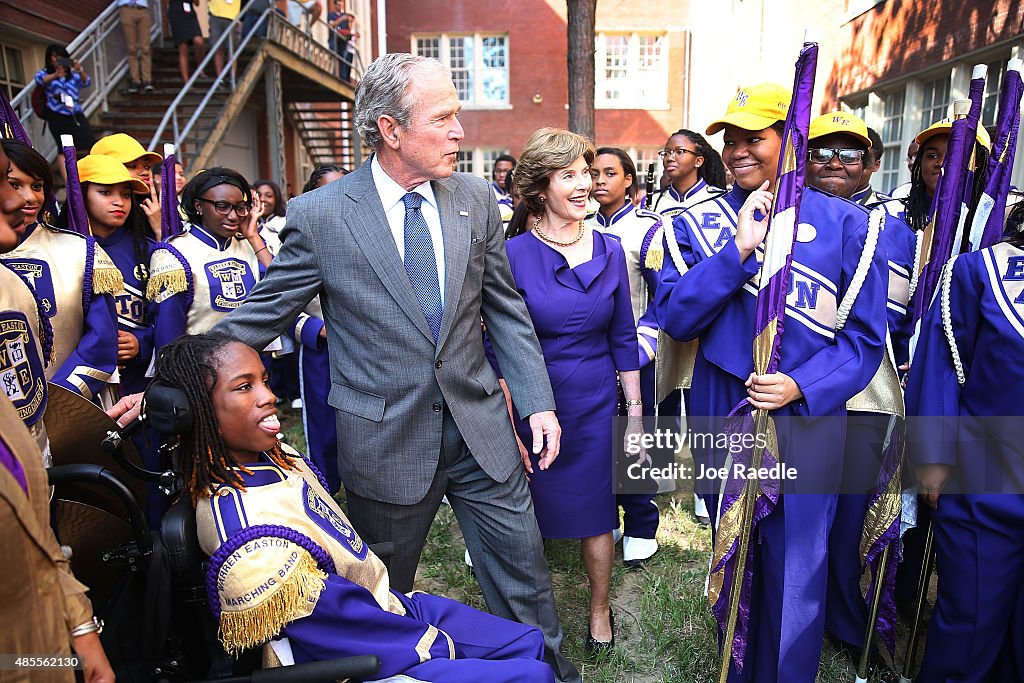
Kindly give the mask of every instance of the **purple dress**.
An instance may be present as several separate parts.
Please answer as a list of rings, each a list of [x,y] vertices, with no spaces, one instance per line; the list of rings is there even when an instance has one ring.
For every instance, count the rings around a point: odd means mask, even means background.
[[[560,454],[551,467],[541,472],[532,453],[534,474],[529,479],[538,524],[544,538],[584,538],[609,532],[619,525],[613,486],[613,434],[618,392],[616,371],[638,370],[638,349],[624,254],[617,238],[594,231],[593,258],[571,269],[562,254],[541,241],[531,232],[509,240],[506,246],[513,277],[530,313],[544,355],[556,403],[557,416],[562,429]],[[532,444],[532,434],[527,423],[521,420],[517,428],[524,444]]]

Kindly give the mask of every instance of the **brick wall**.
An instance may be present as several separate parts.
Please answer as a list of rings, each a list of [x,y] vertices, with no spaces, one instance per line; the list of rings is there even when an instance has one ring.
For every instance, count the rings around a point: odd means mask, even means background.
[[[668,40],[668,108],[597,109],[595,115],[596,143],[630,147],[659,147],[674,130],[685,126],[700,131],[723,110],[738,87],[771,79],[790,86],[805,26],[815,26],[821,46],[816,104],[822,101],[836,43],[835,35],[845,15],[846,0],[764,0],[760,2],[691,2],[675,0],[600,0],[597,5],[597,32],[663,32]],[[529,135],[538,127],[567,125],[566,29],[564,0],[465,0],[445,4],[406,0],[387,0],[388,50],[410,51],[412,33],[508,31],[510,62],[510,110],[466,110],[461,117],[467,133],[465,147],[508,147],[516,155]],[[540,94],[542,103],[533,103],[534,94]]]
[[[855,93],[942,63],[1024,34],[1024,6],[1016,0],[948,0],[944,2],[917,0],[892,0],[880,4],[842,26],[839,39],[842,46],[829,79],[828,93],[836,94]]]
[[[108,6],[110,0],[77,0],[73,2],[36,2],[20,0],[0,0],[0,24],[6,28],[24,31],[52,42],[69,43],[94,19]]]
[[[465,147],[508,148],[517,155],[529,135],[538,128],[545,126],[567,126],[566,5],[562,0],[498,0],[452,3],[439,12],[436,4],[390,0],[387,5],[388,51],[410,51],[412,33],[509,32],[509,109],[465,110],[461,117],[466,133]],[[680,14],[672,0],[652,0],[648,16],[638,16],[636,3],[623,0],[602,0],[598,5],[597,29],[620,31],[643,30],[669,31],[670,109],[661,111],[597,109],[595,125],[598,143],[626,146],[657,146],[663,144],[668,132],[680,127],[682,91],[674,84],[683,66],[683,32],[681,26],[669,27],[665,17],[673,12]],[[534,103],[535,95],[540,95],[540,103]]]

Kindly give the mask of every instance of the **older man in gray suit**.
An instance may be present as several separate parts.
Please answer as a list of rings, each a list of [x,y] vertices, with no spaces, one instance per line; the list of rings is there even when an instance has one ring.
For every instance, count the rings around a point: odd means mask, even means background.
[[[516,406],[539,436],[533,446],[544,469],[557,457],[560,431],[545,365],[528,312],[516,291],[505,252],[500,215],[486,180],[453,172],[463,131],[458,119],[460,104],[448,69],[435,60],[391,53],[370,65],[357,90],[356,126],[375,153],[370,162],[342,179],[290,202],[281,251],[248,300],[215,328],[260,349],[266,346],[316,294],[320,295],[326,325],[332,384],[328,402],[336,411],[340,474],[346,490],[351,521],[368,542],[394,541],[397,553],[388,560],[393,588],[410,591],[426,534],[445,493],[458,519],[487,605],[494,614],[539,627],[545,635],[549,661],[560,680],[580,680],[577,670],[560,652],[562,633],[524,470],[498,379],[485,358],[480,325],[483,318]]]

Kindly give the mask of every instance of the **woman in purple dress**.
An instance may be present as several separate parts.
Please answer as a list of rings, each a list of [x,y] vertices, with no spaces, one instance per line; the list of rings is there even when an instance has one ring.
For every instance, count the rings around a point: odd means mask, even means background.
[[[556,461],[542,471],[536,456],[523,452],[539,526],[545,538],[581,538],[583,559],[591,588],[587,650],[610,649],[614,643],[614,629],[609,602],[610,578],[614,552],[612,532],[619,525],[613,486],[613,434],[617,405],[617,371],[624,389],[629,414],[639,420],[642,413],[638,366],[638,350],[624,252],[617,238],[591,230],[584,222],[591,183],[589,168],[596,153],[590,140],[564,130],[541,129],[530,138],[514,171],[515,181],[535,218],[530,231],[505,243],[517,288],[527,304],[544,353],[562,429],[562,449]],[[519,421],[516,428],[524,444],[533,442],[527,422]]]

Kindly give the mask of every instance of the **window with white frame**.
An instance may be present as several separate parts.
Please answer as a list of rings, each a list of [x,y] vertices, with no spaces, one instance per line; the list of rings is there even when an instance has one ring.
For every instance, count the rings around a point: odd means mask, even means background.
[[[881,188],[885,191],[892,189],[899,184],[901,168],[903,136],[903,125],[906,106],[906,98],[904,88],[896,91],[883,95],[883,109],[882,128],[880,132],[884,148],[881,172]]]
[[[465,105],[481,107],[507,106],[509,101],[508,34],[485,34],[477,33],[461,35],[418,35],[411,38],[414,54],[435,58],[450,67],[460,101]]]
[[[946,117],[949,108],[950,100],[951,74],[947,72],[944,76],[924,82],[922,86],[923,97],[922,101],[920,130],[924,130],[934,123]]]
[[[458,151],[458,159],[455,171],[472,174],[491,180],[493,167],[496,158],[502,154],[508,153],[507,149],[501,148],[469,148]]]
[[[1007,58],[989,63],[982,105],[981,123],[985,126],[995,126],[997,119],[999,96],[1000,89],[1002,85],[1008,62]]]
[[[662,108],[668,106],[668,40],[665,34],[600,32],[596,37],[595,105],[604,108]]]
[[[481,165],[481,175],[488,180],[492,180],[492,173],[495,162],[498,156],[508,153],[506,149],[479,149]]]
[[[859,104],[853,105],[854,104],[848,105],[848,110],[855,116],[859,118],[863,121],[867,120],[868,105],[867,100],[862,100]]]
[[[455,171],[465,173],[473,173],[473,150],[460,150],[457,154],[457,160],[455,168]]]
[[[900,185],[900,177],[903,166],[904,157],[900,146],[885,146],[880,172],[881,174],[881,180],[878,184],[879,191],[887,193]]]
[[[660,148],[656,147],[634,147],[629,150],[629,154],[636,166],[638,176],[637,183],[637,188],[642,190],[646,181],[647,170],[650,164],[654,163],[655,180],[656,186],[661,174],[662,169],[658,153]]]
[[[418,37],[414,38],[414,51],[417,55],[430,58],[440,59],[441,55],[440,48],[440,38],[436,36],[429,36],[427,37]]]

